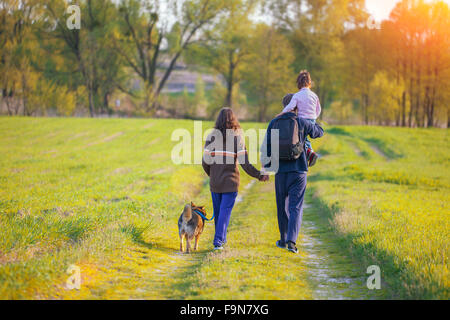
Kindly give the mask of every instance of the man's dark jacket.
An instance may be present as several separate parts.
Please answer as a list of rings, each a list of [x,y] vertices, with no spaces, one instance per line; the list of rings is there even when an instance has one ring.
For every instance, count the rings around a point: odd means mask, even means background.
[[[323,136],[324,132],[321,126],[304,119],[298,118],[295,113],[286,113],[272,120],[269,125],[267,131],[265,141],[267,144],[267,155],[270,159],[271,153],[271,133],[273,122],[277,119],[281,118],[285,118],[296,117],[298,122],[299,130],[299,139],[300,143],[304,145],[305,140],[308,135],[314,139],[319,138]],[[306,149],[297,160],[293,161],[279,161],[279,168],[277,173],[296,172],[308,172],[308,166],[306,158]],[[270,167],[270,162],[264,164],[265,169]],[[262,149],[263,154],[265,152],[264,147]]]

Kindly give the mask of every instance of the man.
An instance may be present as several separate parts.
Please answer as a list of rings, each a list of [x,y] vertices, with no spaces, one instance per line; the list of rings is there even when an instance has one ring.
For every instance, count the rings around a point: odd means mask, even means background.
[[[303,146],[303,151],[298,159],[294,160],[283,160],[279,159],[279,164],[277,169],[275,169],[275,184],[278,222],[280,234],[280,239],[275,243],[279,248],[285,248],[294,253],[298,252],[296,244],[302,220],[303,204],[306,187],[308,166],[304,144],[308,135],[313,139],[322,137],[324,133],[322,127],[315,123],[296,117],[295,113],[290,112],[281,115],[271,121],[268,127],[265,139],[262,148],[262,156],[261,161],[265,168],[271,168],[271,163],[278,159],[271,159],[272,151],[271,131],[275,120],[285,118],[291,118],[295,117],[298,124],[298,132],[300,145]],[[287,94],[283,99],[284,108],[288,105],[294,94]],[[277,152],[272,152],[276,157]]]

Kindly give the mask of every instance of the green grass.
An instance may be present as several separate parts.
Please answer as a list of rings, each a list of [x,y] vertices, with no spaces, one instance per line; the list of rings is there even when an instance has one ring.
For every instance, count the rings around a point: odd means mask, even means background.
[[[50,297],[57,292],[67,276],[65,272],[69,264],[81,262],[99,264],[134,244],[141,234],[152,231],[161,234],[166,226],[174,222],[169,219],[178,214],[180,203],[187,201],[201,190],[204,179],[200,168],[174,166],[170,159],[170,132],[179,127],[192,127],[191,122],[183,121],[57,119],[1,118],[0,147],[3,156],[0,160],[0,224],[2,239],[0,246],[0,296],[4,298],[17,298]]]
[[[322,213],[330,218],[335,229],[355,254],[368,263],[378,264],[382,271],[384,279],[398,298],[435,298],[448,299],[449,280],[448,259],[450,228],[449,222],[450,214],[449,202],[450,174],[448,169],[450,150],[448,130],[431,129],[425,130],[373,127],[339,127],[329,129],[329,134],[316,144],[318,152],[327,155],[320,160],[318,169],[310,178],[310,185],[316,199],[315,205],[322,208]]]
[[[327,136],[312,143],[323,156],[311,171],[309,178],[308,202],[314,206],[305,212],[305,227],[300,238],[300,254],[296,257],[273,246],[278,236],[273,185],[258,183],[248,190],[244,188],[251,180],[243,174],[241,187],[244,200],[234,209],[229,232],[228,247],[222,253],[212,252],[213,224],[208,224],[200,241],[200,252],[190,255],[178,254],[177,221],[184,203],[191,200],[206,205],[209,215],[212,209],[206,176],[199,165],[177,166],[172,163],[170,150],[177,143],[170,140],[172,131],[178,127],[193,131],[192,121],[181,120],[4,118],[0,119],[0,275],[0,299],[141,299],[212,299],[302,299],[330,297],[345,298],[448,298],[449,180],[448,166],[450,157],[447,130],[417,130],[370,127],[327,127]],[[369,264],[378,264],[382,270],[385,290],[378,294],[367,292],[361,279]],[[72,264],[80,266],[82,278],[82,290],[65,290],[66,269]],[[330,293],[319,293],[324,280],[317,276],[322,271],[310,263],[316,254],[326,259]],[[332,279],[352,278],[352,288],[339,295],[346,285],[331,285]],[[316,239],[315,252],[301,245],[306,238]],[[245,128],[265,128],[264,124],[244,124]],[[204,130],[213,123],[203,123]]]
[[[187,295],[182,296],[182,298],[199,299],[312,299],[312,292],[307,283],[305,266],[303,262],[294,256],[275,247],[274,243],[277,233],[276,209],[274,197],[263,196],[273,190],[273,184],[255,185],[250,191],[241,192],[245,201],[236,204],[232,216],[227,239],[228,244],[223,251],[207,253],[194,272],[187,274],[185,281],[188,285]]]

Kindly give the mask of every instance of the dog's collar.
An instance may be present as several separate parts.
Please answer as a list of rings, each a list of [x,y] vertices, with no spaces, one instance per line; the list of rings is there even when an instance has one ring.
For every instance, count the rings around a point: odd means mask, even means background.
[[[203,220],[209,221],[213,220],[214,216],[214,213],[213,216],[209,219],[204,215],[207,213],[204,213],[201,211],[197,209],[193,209],[193,213],[194,212],[200,216]]]

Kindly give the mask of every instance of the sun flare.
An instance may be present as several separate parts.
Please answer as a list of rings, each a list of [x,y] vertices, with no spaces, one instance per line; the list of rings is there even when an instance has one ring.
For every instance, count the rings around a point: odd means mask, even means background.
[[[369,13],[378,21],[383,20],[388,18],[390,13],[397,3],[401,1],[402,0],[366,0],[366,7]],[[450,5],[450,0],[441,0],[449,5]],[[435,2],[436,0],[427,0],[424,2]]]

